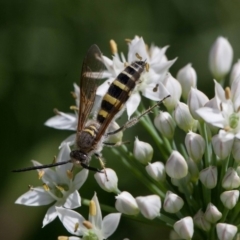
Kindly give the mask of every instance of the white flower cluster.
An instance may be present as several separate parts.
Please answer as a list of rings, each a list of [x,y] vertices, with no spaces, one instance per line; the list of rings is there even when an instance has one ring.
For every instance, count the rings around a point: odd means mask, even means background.
[[[209,66],[214,78],[215,90],[215,96],[210,100],[204,93],[197,88],[197,73],[190,63],[179,70],[175,79],[168,71],[176,59],[169,61],[165,55],[167,47],[161,48],[152,45],[149,49],[142,38],[136,37],[128,43],[129,49],[127,57],[118,52],[116,42],[110,41],[113,56],[112,60],[104,56],[102,60],[106,67],[103,77],[108,79],[98,88],[97,93],[99,99],[105,95],[110,85],[128,63],[141,59],[146,60],[148,68],[141,76],[139,82],[126,103],[126,111],[129,118],[136,112],[141,100],[141,95],[153,101],[160,101],[169,94],[172,95],[163,102],[167,112],[155,112],[154,122],[147,116],[141,118],[141,123],[147,135],[153,139],[156,148],[136,137],[132,153],[123,144],[111,150],[122,162],[150,191],[150,195],[134,197],[130,192],[119,190],[118,185],[118,177],[115,171],[109,168],[105,169],[107,177],[99,171],[94,176],[101,189],[116,194],[115,208],[119,213],[111,213],[102,220],[101,210],[96,195],[88,203],[90,208],[88,221],[78,213],[69,209],[74,209],[81,206],[81,199],[78,192],[88,176],[88,170],[85,169],[73,176],[71,163],[56,167],[56,172],[49,169],[38,170],[39,176],[43,182],[43,187],[31,187],[29,191],[19,198],[15,203],[33,206],[39,206],[54,203],[49,209],[43,221],[43,226],[51,222],[58,216],[68,231],[77,237],[59,237],[59,239],[106,239],[115,231],[119,223],[121,214],[131,215],[140,221],[145,220],[161,222],[171,227],[170,239],[213,239],[230,240],[236,237],[240,221],[238,217],[240,177],[240,68],[239,61],[234,65],[230,74],[230,87],[222,88],[226,77],[232,67],[233,53],[231,45],[225,38],[219,37],[211,48],[209,60]],[[57,115],[47,121],[45,125],[58,129],[73,130],[77,129],[78,110],[73,114],[67,114],[56,110]],[[69,159],[70,147],[75,141],[75,133],[62,142],[57,162]],[[78,107],[79,101],[79,87],[75,84],[73,93]],[[113,142],[121,142],[122,131],[113,136]],[[153,161],[158,151],[162,156],[162,161]],[[117,124],[113,124],[112,131],[119,128]],[[181,143],[181,129],[185,136]],[[34,160],[35,166],[40,164]]]

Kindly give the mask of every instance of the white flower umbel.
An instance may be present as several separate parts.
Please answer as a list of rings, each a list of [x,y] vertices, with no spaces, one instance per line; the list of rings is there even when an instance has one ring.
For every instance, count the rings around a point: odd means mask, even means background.
[[[163,163],[158,161],[153,163],[148,163],[148,164],[145,168],[147,172],[149,175],[150,176],[157,181],[164,181],[166,178],[165,168]]]
[[[197,75],[195,70],[192,66],[191,64],[187,64],[187,65],[178,71],[177,75],[177,79],[180,83],[182,87],[182,97],[186,100],[188,97],[189,92],[191,88],[192,87],[196,88],[197,79]]]
[[[134,145],[133,154],[136,159],[143,164],[145,164],[149,163],[152,159],[153,154],[153,150],[152,146],[148,143],[141,141],[136,137],[135,142],[134,140]]]
[[[159,216],[160,212],[161,204],[161,200],[159,196],[155,195],[148,195],[150,196],[140,197],[136,197],[136,201],[141,212],[144,217],[151,220],[158,216]]]
[[[135,88],[126,104],[127,112],[129,118],[136,110],[141,100],[140,91],[143,96],[147,98],[158,102],[170,94],[163,86],[162,81],[169,69],[174,63],[176,59],[168,61],[165,55],[166,47],[161,49],[152,45],[148,51],[145,44],[143,38],[135,37],[134,39],[128,42],[129,47],[127,60],[122,53],[121,55],[121,59],[115,47],[114,53],[113,60],[111,60],[105,56],[103,56],[103,61],[107,69],[104,75],[108,78],[97,90],[97,95],[102,96],[106,93],[110,83],[112,83],[120,73],[124,70],[126,62],[130,64],[134,61],[139,60],[136,55],[140,56],[144,60],[148,63],[149,67],[141,76]],[[112,40],[111,45],[115,44]]]
[[[221,129],[219,132],[219,137],[223,140],[227,141],[235,137],[239,139],[240,137],[240,111],[239,113],[240,99],[239,95],[240,87],[240,81],[235,80],[232,85],[232,92],[228,87],[224,91],[221,85],[215,81],[215,96],[217,103],[218,108],[203,107],[197,110],[197,113],[208,123]]]
[[[170,191],[169,190],[166,194],[166,195],[163,206],[164,210],[169,213],[176,213],[183,207],[184,203],[183,199],[177,195],[173,193]]]
[[[175,223],[173,227],[174,229],[181,238],[181,239],[185,239],[188,240],[192,239],[192,237],[194,232],[193,223],[193,219],[190,217],[185,217]]]
[[[102,220],[102,215],[99,203],[95,193],[89,205],[89,219],[87,220],[80,214],[74,211],[62,208],[57,207],[57,212],[59,218],[62,222],[67,231],[74,235],[83,237],[79,239],[88,239],[92,240],[94,239],[101,240],[106,239],[113,234],[117,227],[119,223],[121,215],[120,213],[112,213],[106,216]]]
[[[115,205],[116,209],[120,212],[129,215],[137,215],[139,212],[139,208],[135,199],[130,193],[123,191],[125,192],[120,193],[116,198],[117,199]]]
[[[105,168],[106,174],[106,175],[100,172],[96,172],[94,175],[95,178],[100,187],[104,190],[108,192],[112,192],[117,193],[119,192],[118,187],[118,178],[114,170],[113,170],[109,168]],[[107,179],[106,177],[107,174]]]
[[[84,169],[82,170],[73,178],[71,171],[73,164],[70,163],[58,166],[57,166],[54,171],[51,169],[46,169],[38,170],[39,176],[43,182],[43,187],[31,187],[29,191],[18,198],[15,203],[30,206],[38,206],[47,205],[51,203],[56,202],[48,210],[44,218],[43,223],[43,227],[53,221],[57,216],[56,207],[63,207],[71,209],[74,209],[81,206],[81,199],[78,191],[83,184],[86,180],[88,175],[88,170]],[[57,161],[58,162],[67,160],[69,158],[70,150],[69,145],[64,145],[60,151]],[[36,161],[32,161],[35,166],[41,166],[41,164]]]
[[[211,49],[209,57],[209,63],[210,69],[215,79],[219,81],[223,79],[230,70],[233,58],[233,51],[232,47],[227,39],[223,37],[218,37],[216,41],[214,43]]]
[[[219,240],[233,240],[238,230],[239,229],[235,226],[230,224],[221,223],[217,223],[219,224],[216,224],[216,228],[218,237]]]

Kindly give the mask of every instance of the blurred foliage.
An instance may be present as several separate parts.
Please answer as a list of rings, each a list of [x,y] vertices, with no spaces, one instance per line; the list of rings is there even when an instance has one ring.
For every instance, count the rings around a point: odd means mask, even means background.
[[[149,44],[154,43],[159,46],[171,45],[166,54],[171,59],[178,57],[177,61],[171,69],[171,73],[176,76],[178,69],[191,62],[198,73],[198,88],[205,91],[210,98],[213,94],[213,81],[208,69],[208,53],[213,42],[220,35],[228,38],[234,49],[235,56],[234,61],[240,56],[239,36],[240,22],[240,2],[236,0],[229,1],[223,0],[174,0],[162,1],[158,0],[142,1],[134,0],[130,1],[122,0],[109,1],[103,0],[84,1],[78,0],[67,1],[59,0],[9,0],[0,2],[0,102],[2,123],[1,134],[2,143],[1,152],[1,181],[2,185],[0,203],[0,238],[13,240],[40,239],[57,239],[57,235],[69,235],[58,220],[41,229],[41,225],[47,206],[33,208],[15,205],[14,201],[27,190],[27,184],[40,185],[35,172],[13,174],[10,170],[32,165],[29,161],[33,158],[48,164],[57,153],[59,144],[69,133],[47,128],[42,124],[53,115],[52,108],[57,107],[66,112],[73,102],[69,93],[73,88],[72,84],[79,81],[82,58],[91,44],[96,43],[105,55],[110,56],[110,51],[108,45],[110,39],[116,40],[120,50],[126,53],[127,47],[123,39],[131,38],[135,35],[143,36],[145,41]],[[167,230],[156,226],[145,225],[123,218],[118,230],[110,239],[122,239],[126,237],[133,239],[157,239],[160,235],[162,240],[168,239]],[[114,195],[103,192],[96,184],[92,172],[81,191],[81,197],[92,198],[95,189],[98,193],[99,201],[104,204],[114,204]],[[124,179],[120,179],[120,189],[130,191],[134,196],[145,193],[142,188],[135,188],[140,184],[131,178],[131,172]],[[116,169],[119,176],[123,176],[126,170],[118,161],[112,161],[107,148],[104,153],[108,166]],[[137,130],[137,126],[126,133],[126,139],[133,141]],[[87,217],[88,209],[83,206],[80,210],[83,215]],[[160,155],[155,153],[154,159],[161,159]],[[138,131],[138,135],[145,135]],[[128,148],[132,150],[132,143]]]

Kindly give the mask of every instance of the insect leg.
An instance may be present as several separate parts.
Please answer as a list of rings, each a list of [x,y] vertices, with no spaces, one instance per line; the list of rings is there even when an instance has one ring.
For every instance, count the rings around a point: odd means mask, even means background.
[[[128,121],[122,126],[118,129],[114,131],[106,133],[106,136],[112,135],[118,133],[118,132],[126,130],[126,129],[131,127],[135,125],[142,117],[150,113],[153,109],[161,104],[166,98],[170,97],[170,95],[169,95],[162,100],[158,102],[146,110],[138,116],[133,118]]]
[[[104,173],[102,171],[96,168],[90,166],[84,163],[81,163],[81,166],[86,169],[96,172]]]
[[[96,158],[98,159],[103,170],[105,174],[107,182],[108,180],[109,182],[107,175],[105,165],[103,160],[101,159],[100,154],[96,153],[95,154]]]

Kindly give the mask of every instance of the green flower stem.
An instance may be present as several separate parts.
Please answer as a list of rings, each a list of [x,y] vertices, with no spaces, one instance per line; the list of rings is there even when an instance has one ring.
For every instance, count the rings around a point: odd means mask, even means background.
[[[229,212],[229,211],[230,210],[225,207],[222,214],[221,222],[225,222],[226,220],[226,218]]]
[[[134,162],[135,159],[130,155],[125,146],[121,146],[123,147],[121,148],[124,152],[126,156],[127,153],[127,158],[126,158],[123,156],[122,155],[121,159],[124,164],[137,178],[140,181],[152,192],[158,195],[162,198],[166,197],[165,196],[165,193],[162,191],[156,186],[147,179],[144,174],[143,174],[139,171],[137,167],[133,167],[130,163]],[[115,149],[113,147],[112,151],[118,156],[120,156],[123,154],[119,154],[119,152]],[[127,160],[128,157],[129,160]]]
[[[230,159],[230,155],[229,157],[223,160],[222,161],[222,166],[220,176],[220,181],[219,182],[221,183],[228,168],[229,161]],[[221,185],[222,184],[219,184],[219,188]]]
[[[174,220],[163,214],[160,214],[160,216],[156,217],[163,222],[165,222],[168,226],[173,227],[173,226],[176,221],[177,220]]]
[[[183,156],[185,159],[185,160],[188,159],[188,155],[185,148],[183,144],[180,144],[180,146],[181,152]]]
[[[203,137],[204,137],[206,145],[205,148],[204,156],[205,164],[205,168],[209,166],[211,163],[210,148],[209,150],[210,146],[207,133],[206,124],[207,123],[201,122],[200,123],[200,132]]]
[[[231,213],[230,220],[229,222],[235,225],[238,224],[239,224],[240,220],[239,218],[240,206],[240,202],[238,202],[234,208]]]
[[[203,192],[203,196],[205,205],[204,207],[208,207],[207,206],[211,201],[211,191],[212,190],[208,189],[202,185]]]

